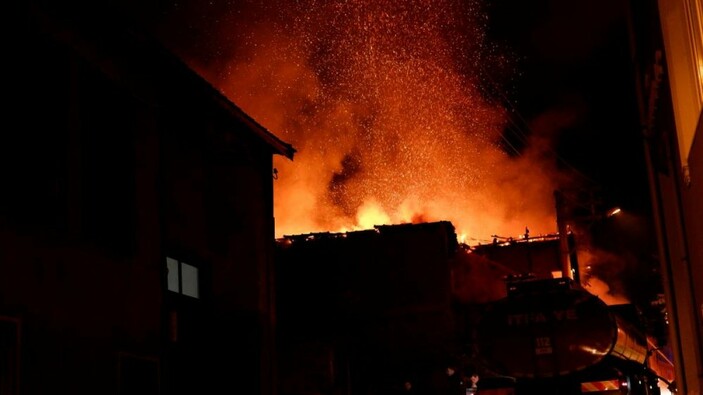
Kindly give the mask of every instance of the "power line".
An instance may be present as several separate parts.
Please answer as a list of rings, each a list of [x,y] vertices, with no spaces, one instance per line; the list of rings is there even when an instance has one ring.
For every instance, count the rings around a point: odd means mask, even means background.
[[[509,113],[508,120],[513,127],[506,127],[506,130],[512,132],[517,139],[525,146],[529,146],[529,135],[535,135],[528,123],[508,97],[504,93],[500,86],[480,64],[478,66],[480,74],[492,89],[488,93],[496,94],[500,98],[503,105],[507,108]],[[547,149],[557,161],[569,169],[580,178],[593,186],[599,186],[600,184],[588,176],[569,162],[550,146]],[[509,140],[502,132],[501,138],[513,151],[516,155],[522,154]]]

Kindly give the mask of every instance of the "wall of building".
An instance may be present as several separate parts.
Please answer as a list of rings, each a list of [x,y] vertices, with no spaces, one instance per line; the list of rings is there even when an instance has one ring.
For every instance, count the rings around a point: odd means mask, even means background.
[[[701,126],[703,95],[703,54],[702,47],[703,17],[700,2],[685,0],[672,1],[631,2],[632,12],[633,63],[637,73],[637,82],[652,200],[658,238],[658,249],[669,321],[669,338],[675,361],[677,387],[680,392],[691,394],[703,394],[703,292],[703,206],[701,198],[703,179]]]
[[[278,339],[281,361],[282,395],[319,391],[325,393],[364,393],[400,385],[405,377],[430,380],[434,373],[443,374],[448,359],[460,353],[459,338],[452,301],[450,260],[458,245],[452,224],[446,222],[381,226],[370,230],[333,234],[327,233],[291,236],[279,240],[277,257]]]
[[[2,394],[60,394],[203,393],[220,392],[274,394],[272,281],[273,229],[272,155],[279,150],[269,144],[276,139],[261,129],[200,78],[156,44],[108,18],[92,21],[78,21],[33,4],[12,8],[18,40],[7,40],[6,54],[14,59],[8,67],[6,131],[0,141],[0,288],[0,387]],[[198,298],[168,291],[166,257],[175,257],[199,268]]]

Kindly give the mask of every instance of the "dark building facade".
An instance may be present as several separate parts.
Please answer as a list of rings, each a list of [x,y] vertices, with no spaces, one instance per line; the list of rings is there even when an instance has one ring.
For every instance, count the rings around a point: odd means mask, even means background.
[[[569,276],[569,272],[564,275],[561,263],[562,248],[560,239],[558,235],[549,235],[540,237],[504,241],[481,245],[473,246],[472,252],[494,262],[499,263],[510,269],[512,275],[529,275],[539,278],[551,278]]]
[[[422,391],[441,391],[446,367],[452,363],[461,374],[486,367],[477,354],[475,331],[486,303],[504,298],[507,294],[506,278],[530,274],[544,279],[562,275],[560,241],[557,236],[544,236],[470,247],[459,243],[452,223],[445,221],[426,223],[377,226],[373,229],[342,233],[316,233],[287,236],[278,240],[276,261],[277,333],[281,394],[321,393],[326,394],[369,394],[397,389],[404,380],[411,380]]]
[[[279,364],[282,394],[322,393],[326,394],[369,393],[392,388],[410,377],[420,386],[431,386],[433,373],[442,373],[448,359],[459,357],[461,336],[457,329],[457,315],[452,296],[452,260],[458,247],[453,225],[448,222],[378,226],[373,229],[343,233],[321,233],[287,236],[278,240],[276,257]]]
[[[272,161],[275,154],[293,158],[294,150],[255,122],[172,55],[114,15],[91,18],[32,2],[12,5],[7,16],[14,33],[3,38],[9,62],[5,71],[4,131],[0,144],[0,387],[1,394],[78,394],[275,393],[273,281],[274,226]]]
[[[669,336],[675,359],[677,387],[680,393],[703,394],[703,6],[700,1],[680,0],[643,1],[630,1],[631,58],[636,77],[636,85],[643,139],[657,234],[657,250],[660,263],[669,321]]]

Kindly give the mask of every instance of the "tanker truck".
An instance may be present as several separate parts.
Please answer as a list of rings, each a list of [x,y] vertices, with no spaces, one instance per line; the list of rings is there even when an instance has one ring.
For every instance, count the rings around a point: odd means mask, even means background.
[[[658,395],[660,391],[657,374],[648,367],[649,351],[645,334],[614,307],[606,305],[601,299],[577,285],[569,278],[533,279],[508,281],[507,297],[487,304],[475,329],[478,358],[487,369],[493,372],[493,378],[500,377],[499,385],[491,384],[491,377],[482,378],[482,395],[529,394],[647,394]]]

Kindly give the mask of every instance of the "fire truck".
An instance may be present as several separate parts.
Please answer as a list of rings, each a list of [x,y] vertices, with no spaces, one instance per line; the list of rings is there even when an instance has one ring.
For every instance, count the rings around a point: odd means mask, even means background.
[[[651,352],[644,332],[624,314],[623,306],[609,306],[596,296],[577,285],[569,278],[550,279],[518,279],[507,282],[507,296],[485,305],[475,333],[479,359],[494,374],[482,377],[481,395],[534,394],[647,394],[660,395],[659,376],[647,365]]]

